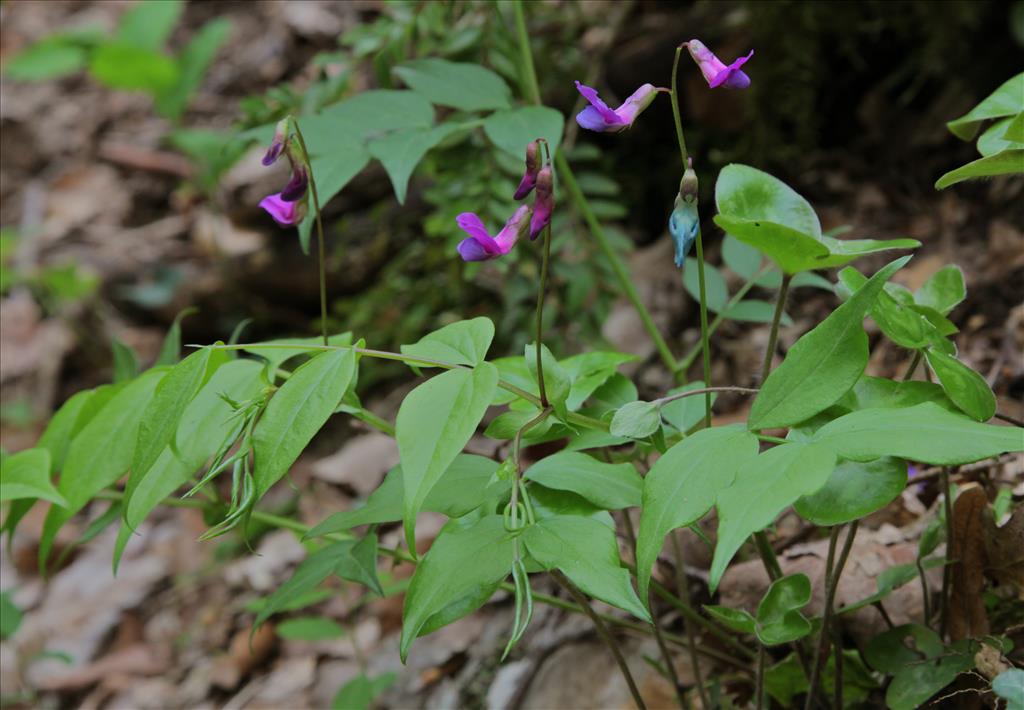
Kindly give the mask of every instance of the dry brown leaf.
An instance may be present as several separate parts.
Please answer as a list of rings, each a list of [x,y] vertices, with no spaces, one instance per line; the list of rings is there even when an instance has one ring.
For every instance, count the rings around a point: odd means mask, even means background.
[[[980,636],[989,633],[989,625],[982,595],[984,588],[984,570],[986,562],[985,541],[985,518],[988,506],[987,494],[979,484],[970,483],[961,490],[953,506],[953,538],[950,542],[953,562],[951,591],[949,603],[949,631],[952,641]]]

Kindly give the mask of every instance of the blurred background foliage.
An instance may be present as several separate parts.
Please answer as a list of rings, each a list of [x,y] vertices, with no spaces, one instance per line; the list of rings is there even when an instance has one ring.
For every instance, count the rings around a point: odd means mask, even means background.
[[[644,82],[667,86],[676,45],[697,36],[727,61],[754,47],[749,92],[710,92],[686,57],[680,72],[684,123],[701,182],[702,216],[712,216],[714,178],[721,166],[737,160],[767,170],[801,190],[812,201],[834,198],[821,188],[821,166],[838,164],[850,182],[872,180],[898,200],[930,192],[936,176],[970,156],[971,148],[952,139],[943,126],[998,86],[1019,66],[1024,40],[1024,3],[970,0],[942,2],[798,2],[794,0],[667,3],[626,0],[612,3],[534,2],[527,5],[529,29],[544,102],[570,118],[582,107],[573,79],[595,86],[612,106]],[[133,56],[155,55],[156,86],[138,69],[131,80],[97,70],[96,56],[133,33],[130,12],[111,39],[94,33],[60,33],[40,44],[58,49],[56,61],[34,46],[5,65],[5,77],[37,81],[88,68],[98,83],[151,93],[155,110],[172,119],[164,143],[193,163],[192,178],[174,194],[210,204],[231,218],[272,229],[252,205],[238,203],[240,192],[222,189],[222,179],[245,153],[246,144],[232,138],[290,113],[303,117],[370,88],[402,88],[394,67],[410,59],[434,57],[486,66],[506,79],[518,104],[523,97],[510,5],[479,0],[399,1],[358,5],[358,21],[332,43],[300,47],[282,82],[223,105],[235,124],[228,130],[203,126],[186,108],[197,74],[217,66],[213,51],[228,37],[232,3],[191,3],[163,16],[164,27],[143,33]],[[509,258],[481,266],[462,264],[453,252],[460,235],[453,218],[461,211],[477,211],[495,228],[512,212],[511,196],[523,163],[494,148],[478,129],[453,135],[430,152],[415,172],[404,207],[399,208],[378,165],[364,170],[326,209],[333,329],[369,336],[374,347],[393,348],[447,322],[480,314],[493,316],[499,332],[496,352],[520,351],[528,335],[539,264],[537,249],[517,248]],[[582,134],[570,119],[562,146],[617,247],[624,252],[667,239],[666,224],[680,174],[668,101],[661,97],[630,132],[615,136]],[[601,329],[617,295],[611,272],[562,194],[554,227],[556,257],[547,317],[555,350],[563,356],[601,342]],[[185,321],[186,342],[222,339],[243,318],[254,317],[246,338],[312,331],[317,310],[314,263],[300,257],[296,241],[274,239],[275,261],[293,287],[287,310],[264,302],[258,276],[226,286],[244,292],[200,304],[206,315]],[[4,291],[21,280],[64,297],[61,274],[16,275],[4,256]],[[194,29],[181,50],[160,53],[179,20]],[[675,312],[669,330],[672,338],[693,326],[693,309]],[[181,278],[164,271],[150,279],[172,290]],[[73,289],[77,297],[89,298],[88,278]],[[441,119],[462,120],[457,109],[443,109]],[[858,230],[883,231],[890,225],[857,224]],[[233,51],[229,39],[220,59]]]

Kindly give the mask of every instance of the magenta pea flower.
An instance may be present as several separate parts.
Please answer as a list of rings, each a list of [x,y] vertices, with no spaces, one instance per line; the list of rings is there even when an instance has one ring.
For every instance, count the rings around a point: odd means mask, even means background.
[[[528,144],[526,150],[526,170],[517,189],[514,194],[513,199],[517,201],[524,199],[533,189],[536,184],[540,166],[539,141],[535,140]]]
[[[551,167],[547,164],[539,171],[536,183],[536,195],[533,214],[530,223],[530,239],[534,240],[550,222],[554,206],[553,191],[553,177]]]
[[[576,116],[577,123],[585,129],[598,132],[618,132],[630,128],[640,113],[649,106],[654,99],[658,89],[650,84],[644,84],[639,88],[617,109],[611,109],[600,98],[596,90],[576,80],[575,85],[578,90],[590,104]]]
[[[259,204],[280,226],[294,226],[303,220],[307,212],[307,194],[309,183],[308,161],[302,149],[291,135],[291,127],[290,118],[285,118],[277,124],[272,142],[262,160],[263,165],[270,166],[282,155],[286,156],[292,168],[292,173],[289,181],[281,191],[265,197]]]
[[[259,204],[278,224],[284,227],[293,226],[302,221],[306,214],[306,201],[285,200],[282,193],[275,193],[262,199]]]
[[[456,219],[458,226],[470,236],[459,243],[457,250],[464,261],[470,262],[491,260],[508,253],[525,232],[530,223],[531,208],[527,205],[521,205],[509,219],[499,233],[495,237],[491,237],[478,215],[469,212],[461,213]]]
[[[696,39],[693,39],[685,43],[690,54],[701,70],[710,88],[725,87],[723,88],[744,89],[750,86],[751,81],[749,76],[739,68],[754,55],[753,49],[744,57],[739,57],[727,66],[710,50],[703,43]]]

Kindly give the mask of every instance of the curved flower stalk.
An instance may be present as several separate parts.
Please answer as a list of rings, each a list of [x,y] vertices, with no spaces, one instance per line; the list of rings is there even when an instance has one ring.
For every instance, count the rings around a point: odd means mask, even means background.
[[[701,70],[710,88],[724,87],[722,88],[743,89],[749,87],[751,81],[749,76],[740,69],[754,54],[753,49],[744,57],[739,57],[727,66],[709,49],[697,39],[692,39],[684,43],[693,59]]]
[[[470,236],[460,242],[457,249],[463,260],[469,262],[491,260],[509,253],[516,243],[526,232],[530,225],[531,208],[527,205],[521,205],[509,219],[497,235],[492,237],[477,214],[468,212],[462,213],[456,218],[457,225]]]
[[[611,109],[600,98],[596,90],[576,80],[575,86],[590,104],[576,116],[577,123],[585,129],[598,132],[620,132],[631,127],[641,112],[649,106],[660,90],[649,83],[641,86],[617,109]]]

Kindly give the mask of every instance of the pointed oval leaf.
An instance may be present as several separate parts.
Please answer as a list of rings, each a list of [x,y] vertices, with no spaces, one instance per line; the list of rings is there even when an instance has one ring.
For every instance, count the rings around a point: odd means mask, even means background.
[[[966,296],[966,290],[963,273],[958,265],[947,265],[934,273],[914,294],[916,304],[933,308],[943,315],[948,315]]]
[[[494,395],[498,379],[497,368],[485,361],[473,369],[455,369],[431,378],[408,394],[400,407],[396,423],[396,435],[402,464],[404,489],[403,520],[410,549],[415,550],[415,519],[429,493],[475,432]]]
[[[641,599],[646,599],[653,566],[669,532],[697,521],[714,505],[718,493],[732,484],[739,471],[752,465],[758,450],[758,442],[755,436],[739,427],[720,427],[701,430],[670,448],[654,465],[644,480],[642,511],[637,539],[637,579]]]
[[[574,492],[603,509],[614,510],[640,505],[643,486],[643,480],[632,464],[628,463],[613,464],[601,462],[588,455],[575,452],[561,452],[545,458],[530,467],[523,475],[524,479],[533,480],[548,488]]]
[[[868,342],[862,323],[864,316],[889,278],[908,261],[910,257],[903,257],[880,269],[867,283],[816,327],[798,340],[780,366],[770,374],[753,403],[748,423],[751,429],[759,429],[786,426],[800,422],[827,408],[849,391],[861,376],[868,361]]]
[[[971,140],[977,133],[982,123],[987,120],[1014,115],[1022,111],[1022,96],[1024,96],[1024,72],[1005,82],[964,116],[947,123],[948,129],[961,140]]]
[[[554,109],[542,106],[528,106],[515,109],[495,112],[484,121],[483,128],[489,140],[496,146],[518,159],[524,159],[527,144],[539,138],[545,138],[553,155],[560,144],[565,121],[561,113]]]
[[[770,174],[744,164],[731,164],[724,167],[719,174],[715,188],[715,198],[719,213],[744,220],[761,220],[775,223],[804,234],[816,241],[821,235],[820,222],[811,205],[793,189]]]
[[[938,379],[946,394],[965,414],[980,422],[985,422],[992,418],[996,411],[996,398],[985,379],[978,373],[954,357],[930,348],[925,351],[926,360]]]
[[[788,226],[763,219],[744,219],[731,214],[722,213],[714,216],[714,222],[731,236],[755,248],[776,263],[783,272],[790,274],[826,267],[825,261],[830,255],[829,249],[817,238]]]
[[[381,162],[389,176],[398,202],[404,205],[409,179],[413,172],[426,153],[452,134],[463,129],[459,125],[447,123],[433,128],[424,128],[420,127],[400,129],[370,142],[367,147],[369,154]]]
[[[961,182],[972,179],[1024,173],[1024,149],[1009,149],[996,154],[978,159],[946,173],[936,181],[935,188],[940,190]]]
[[[300,366],[273,396],[253,431],[254,480],[257,499],[263,496],[271,486],[284,476],[297,458],[339,405],[356,371],[355,353],[350,349],[322,352]]]
[[[843,524],[866,516],[883,508],[898,497],[907,485],[907,463],[901,459],[890,457],[883,457],[869,462],[840,461],[823,487],[813,494],[801,498],[795,502],[794,507],[798,514],[806,520],[820,526],[833,526]]]
[[[64,498],[53,485],[50,479],[51,459],[49,451],[43,448],[32,448],[3,458],[0,462],[0,501],[23,499],[42,499],[50,501],[59,506],[67,505]]]
[[[656,432],[661,425],[660,407],[656,402],[637,401],[625,404],[616,411],[611,421],[609,430],[612,435],[640,439],[645,438]]]
[[[492,71],[476,64],[458,63],[435,58],[408,61],[394,68],[393,72],[409,87],[432,103],[469,111],[509,108],[511,92],[503,79]]]
[[[489,347],[494,337],[495,329],[492,321],[484,316],[449,324],[426,335],[414,344],[401,346],[401,354],[413,357],[419,357],[448,363],[474,366],[484,361]],[[417,364],[418,367],[430,367],[430,364]]]

